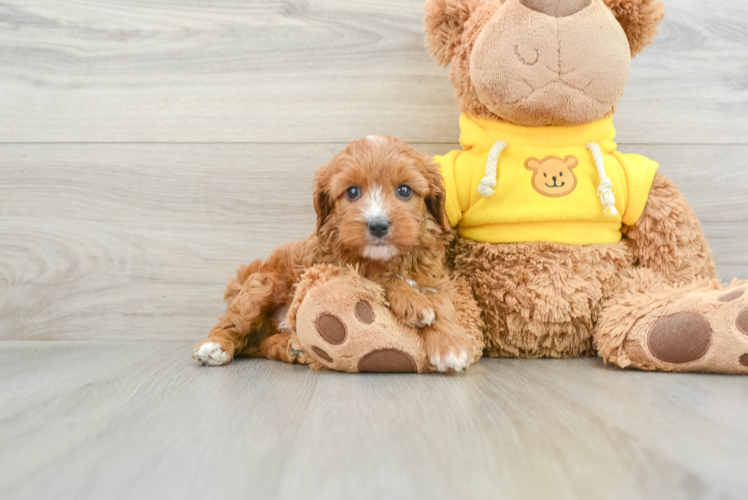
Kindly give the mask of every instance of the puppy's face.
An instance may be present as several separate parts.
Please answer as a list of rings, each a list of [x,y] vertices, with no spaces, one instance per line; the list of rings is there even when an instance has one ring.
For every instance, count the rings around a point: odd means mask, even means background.
[[[365,259],[387,262],[412,250],[419,242],[420,232],[430,229],[440,231],[449,230],[444,210],[444,191],[437,167],[402,141],[388,136],[370,136],[353,143],[318,172],[315,181],[315,206],[318,216],[318,230],[321,235],[334,235],[345,250]]]

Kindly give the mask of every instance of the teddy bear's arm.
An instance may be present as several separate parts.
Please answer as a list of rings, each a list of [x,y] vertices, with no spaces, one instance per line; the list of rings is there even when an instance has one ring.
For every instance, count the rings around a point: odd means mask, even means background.
[[[624,226],[623,233],[634,244],[638,265],[651,269],[662,274],[672,283],[689,283],[699,277],[714,277],[716,272],[712,253],[705,238],[700,222],[683,195],[671,180],[658,173],[655,177],[644,212],[638,222],[632,226]]]

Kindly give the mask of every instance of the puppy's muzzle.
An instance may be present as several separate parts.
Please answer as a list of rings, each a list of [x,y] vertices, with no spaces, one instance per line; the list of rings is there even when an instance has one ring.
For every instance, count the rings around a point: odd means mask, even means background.
[[[381,218],[379,219],[375,219],[368,222],[368,228],[370,235],[376,238],[381,238],[385,237],[388,233],[391,227],[391,221]]]

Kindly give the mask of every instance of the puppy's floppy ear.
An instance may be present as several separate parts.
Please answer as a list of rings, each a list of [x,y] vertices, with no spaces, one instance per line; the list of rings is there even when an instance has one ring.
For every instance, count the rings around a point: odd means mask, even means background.
[[[445,207],[446,199],[446,192],[440,171],[440,167],[428,156],[422,154],[422,159],[426,173],[426,178],[429,185],[429,192],[425,199],[426,206],[429,212],[446,235],[451,232],[451,226],[447,216]]]
[[[665,7],[661,0],[604,0],[605,4],[609,7],[625,31],[630,45],[632,57],[637,55],[648,45],[652,42],[657,34],[659,25],[665,17]]]
[[[426,13],[425,18],[426,46],[431,56],[441,65],[446,66],[450,63],[454,55],[456,47],[460,45],[464,27],[473,12],[485,2],[481,0],[427,0],[424,8]]]
[[[314,176],[313,187],[314,207],[317,214],[317,233],[319,233],[326,220],[332,211],[332,205],[333,201],[330,196],[329,185],[332,173],[329,163],[319,169]]]

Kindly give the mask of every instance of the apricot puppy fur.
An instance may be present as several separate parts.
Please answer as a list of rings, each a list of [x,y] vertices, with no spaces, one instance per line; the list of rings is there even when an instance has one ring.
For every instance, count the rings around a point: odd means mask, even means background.
[[[310,363],[309,357],[292,344],[292,333],[284,329],[285,315],[293,299],[294,287],[305,270],[316,264],[331,264],[357,267],[361,276],[383,285],[393,313],[404,323],[420,329],[430,363],[439,371],[460,371],[480,357],[482,346],[469,338],[464,328],[460,325],[448,285],[449,279],[445,266],[445,245],[452,237],[444,209],[445,193],[438,167],[427,157],[418,153],[402,141],[388,136],[369,136],[350,145],[316,173],[314,184],[314,204],[318,218],[316,232],[309,238],[281,246],[274,251],[268,260],[260,260],[239,269],[237,278],[229,283],[225,295],[228,307],[225,315],[213,329],[206,341],[196,346],[193,357],[206,365],[225,365],[237,354],[260,356],[287,362]],[[413,288],[411,284],[432,293],[426,295]]]

